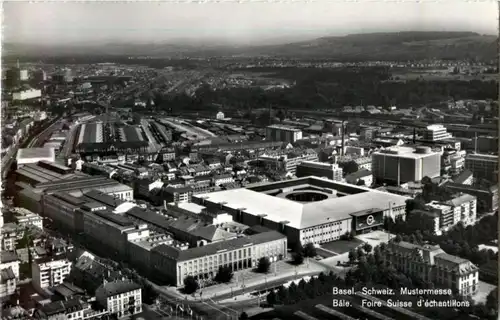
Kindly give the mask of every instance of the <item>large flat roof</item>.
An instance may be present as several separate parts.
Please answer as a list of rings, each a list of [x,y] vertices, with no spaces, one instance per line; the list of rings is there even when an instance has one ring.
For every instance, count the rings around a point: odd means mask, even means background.
[[[379,155],[390,157],[408,158],[413,159],[419,159],[428,157],[436,155],[437,153],[431,150],[425,153],[421,153],[417,152],[415,148],[406,146],[394,146],[380,151],[374,152],[373,155]]]
[[[17,155],[17,160],[39,158],[55,158],[55,152],[54,148],[23,148],[18,150]]]
[[[388,210],[390,202],[393,207],[403,206],[409,197],[394,194],[316,177],[308,177],[287,181],[262,185],[257,187],[279,188],[279,184],[289,184],[295,182],[296,185],[302,185],[308,181],[310,185],[321,184],[324,188],[350,190],[349,194],[345,196],[327,199],[322,201],[305,203],[297,202],[284,198],[277,197],[253,190],[244,188],[201,194],[193,197],[216,204],[220,204],[224,207],[243,211],[254,216],[262,216],[266,219],[277,223],[284,222],[289,226],[298,229],[302,229],[350,218],[352,213],[373,209]]]

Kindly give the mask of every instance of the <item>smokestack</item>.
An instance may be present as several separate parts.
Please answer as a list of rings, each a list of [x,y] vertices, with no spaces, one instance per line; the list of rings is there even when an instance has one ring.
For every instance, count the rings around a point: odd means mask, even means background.
[[[413,144],[416,144],[416,128],[413,128]]]
[[[474,145],[474,153],[477,153],[477,141],[478,137],[477,136],[477,132],[475,132]]]
[[[17,59],[17,69],[20,69],[20,66],[19,59]]]
[[[342,120],[342,124],[341,141],[341,153],[342,157],[344,155],[345,141],[345,122],[346,121]]]

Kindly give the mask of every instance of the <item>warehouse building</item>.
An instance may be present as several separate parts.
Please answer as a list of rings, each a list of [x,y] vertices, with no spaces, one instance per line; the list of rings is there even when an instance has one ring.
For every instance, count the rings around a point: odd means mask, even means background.
[[[27,164],[33,163],[37,163],[41,161],[55,162],[55,152],[54,148],[22,148],[18,150],[16,158],[18,167]]]

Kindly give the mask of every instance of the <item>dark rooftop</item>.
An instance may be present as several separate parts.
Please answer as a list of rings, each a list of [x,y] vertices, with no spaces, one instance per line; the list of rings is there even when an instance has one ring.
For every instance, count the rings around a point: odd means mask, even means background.
[[[95,211],[91,213],[94,214],[100,217],[116,224],[122,227],[134,226],[134,222],[126,217],[119,215],[107,210],[101,210],[99,211]]]
[[[96,290],[96,294],[102,292],[106,297],[110,297],[136,290],[141,289],[141,286],[134,282],[125,280],[115,280],[117,281],[108,282],[102,285]]]
[[[154,248],[153,251],[157,252],[174,260],[179,261],[184,261],[215,254],[221,251],[228,251],[240,248],[246,245],[259,244],[267,242],[286,238],[284,235],[276,231],[269,231],[271,232],[259,233],[251,236],[241,237],[226,241],[218,242],[199,247],[197,247],[185,250],[181,250],[167,245],[161,245]]]
[[[13,251],[2,251],[0,255],[1,260],[1,263],[6,263],[13,262],[19,260],[19,258],[15,252]]]

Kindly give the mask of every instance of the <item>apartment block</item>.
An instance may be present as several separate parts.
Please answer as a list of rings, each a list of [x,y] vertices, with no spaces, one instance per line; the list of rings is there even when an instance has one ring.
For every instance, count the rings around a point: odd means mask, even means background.
[[[138,284],[128,280],[115,280],[117,281],[107,282],[101,285],[96,291],[95,296],[98,303],[107,309],[110,315],[115,315],[119,318],[130,316],[142,312],[142,299],[141,295],[142,289]]]
[[[468,260],[447,254],[438,246],[434,246],[426,245],[422,246],[402,241],[398,243],[392,241],[387,247],[385,254],[385,259],[390,262],[397,268],[402,270],[406,273],[421,277],[425,281],[429,281],[440,287],[451,289],[455,292],[464,297],[468,297],[476,293],[479,288],[479,277],[478,267]]]
[[[32,262],[32,281],[33,285],[36,289],[40,291],[46,288],[52,287],[61,284],[64,280],[69,274],[71,270],[71,262],[65,258],[55,260]]]

